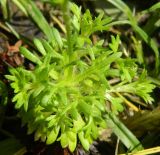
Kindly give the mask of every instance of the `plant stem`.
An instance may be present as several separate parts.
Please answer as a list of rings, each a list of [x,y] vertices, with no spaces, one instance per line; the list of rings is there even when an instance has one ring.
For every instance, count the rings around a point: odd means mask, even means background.
[[[63,16],[66,27],[67,34],[67,38],[68,50],[68,54],[71,55],[72,51],[73,51],[71,39],[71,25],[70,18],[69,13],[70,15],[69,8],[69,4],[68,0],[65,0],[63,4],[62,3]]]

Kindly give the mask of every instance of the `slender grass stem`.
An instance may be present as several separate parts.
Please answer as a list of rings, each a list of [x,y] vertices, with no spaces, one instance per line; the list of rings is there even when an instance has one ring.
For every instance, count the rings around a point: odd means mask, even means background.
[[[63,16],[66,27],[67,34],[67,38],[68,50],[68,54],[70,54],[70,56],[73,51],[71,37],[71,25],[70,18],[69,14],[70,16],[69,8],[69,4],[68,0],[65,0],[63,4],[62,3]]]

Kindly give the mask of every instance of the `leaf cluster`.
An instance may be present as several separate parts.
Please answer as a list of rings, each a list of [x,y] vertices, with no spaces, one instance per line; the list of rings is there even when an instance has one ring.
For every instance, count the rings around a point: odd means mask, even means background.
[[[86,150],[89,150],[89,144],[98,137],[99,128],[106,127],[104,116],[105,114],[105,91],[108,86],[106,79],[106,75],[111,66],[111,63],[120,58],[121,54],[119,51],[115,53],[108,48],[102,47],[102,41],[101,41],[94,45],[90,39],[83,39],[83,30],[86,25],[82,25],[84,18],[88,23],[92,22],[92,18],[87,18],[89,11],[87,11],[82,17],[81,21],[79,23],[79,27],[83,27],[78,31],[74,31],[73,36],[72,45],[74,49],[72,53],[68,53],[68,47],[65,38],[62,39],[63,45],[61,51],[57,45],[50,44],[45,40],[34,39],[34,43],[39,53],[39,57],[27,49],[23,47],[20,48],[22,54],[31,61],[36,64],[34,70],[27,70],[23,67],[16,68],[11,68],[10,71],[11,75],[5,76],[11,81],[11,86],[14,90],[15,95],[13,99],[16,108],[19,109],[19,114],[22,118],[23,124],[28,123],[28,133],[35,132],[35,140],[40,139],[48,144],[50,144],[57,140],[61,142],[62,147],[69,147],[73,152],[77,144],[77,136]],[[88,28],[85,32],[93,30]],[[57,35],[61,38],[58,32]]]

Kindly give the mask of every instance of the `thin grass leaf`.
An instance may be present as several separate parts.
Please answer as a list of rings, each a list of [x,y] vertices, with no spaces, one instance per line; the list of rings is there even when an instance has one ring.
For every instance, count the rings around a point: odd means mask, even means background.
[[[119,25],[130,24],[130,21],[128,20],[122,20],[118,21],[114,21],[108,24],[108,28],[109,27],[116,25]]]
[[[19,2],[20,3],[21,3],[29,15],[35,22],[44,33],[47,37],[50,42],[56,41],[56,37],[54,36],[52,28],[51,28],[46,20],[42,14],[33,1],[29,0],[18,0]]]
[[[22,155],[26,153],[27,151],[26,147],[22,147],[22,148],[18,150],[18,151],[13,154],[15,155]]]
[[[160,2],[159,2],[155,4],[148,9],[145,10],[140,13],[144,14],[150,12],[152,12],[158,9],[160,9]]]
[[[2,0],[0,1],[1,7],[3,14],[4,19],[7,19],[8,17],[8,11],[7,4],[7,0]]]
[[[134,29],[146,43],[151,47],[155,54],[155,73],[157,74],[159,71],[159,52],[158,47],[155,41],[151,38],[150,38],[146,32],[138,26],[136,25],[133,27]]]
[[[28,14],[26,8],[21,4],[23,3],[19,2],[19,0],[12,0],[18,7],[18,9],[19,7],[21,11],[27,16],[28,16]]]
[[[12,26],[7,22],[5,22],[5,23],[13,34],[15,35],[17,39],[20,39],[20,36]]]
[[[152,14],[145,25],[144,24],[143,29],[149,36],[153,36],[154,32],[160,27],[160,13],[159,15],[158,11],[156,11],[153,13]]]
[[[136,19],[135,19],[131,10],[130,9],[123,1],[119,0],[106,0],[111,3],[118,8],[123,12],[124,12],[126,16],[127,16],[131,23],[131,25],[136,25],[137,23]]]
[[[160,2],[157,3],[153,5],[153,6],[148,9],[150,11],[155,11],[156,9],[160,9]]]
[[[109,111],[107,118],[107,124],[111,127],[112,127],[113,132],[115,133],[127,148],[133,152],[136,152],[140,150],[143,150],[143,147],[139,141],[126,126],[119,120],[118,119],[115,115],[110,112]]]

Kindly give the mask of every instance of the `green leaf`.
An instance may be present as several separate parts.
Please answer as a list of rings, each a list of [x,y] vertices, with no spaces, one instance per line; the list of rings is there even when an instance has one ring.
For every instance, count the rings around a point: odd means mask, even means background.
[[[72,153],[75,149],[77,144],[77,133],[71,132],[73,131],[68,131],[67,133],[69,140],[69,148]]]
[[[36,47],[40,53],[44,56],[46,55],[46,51],[43,46],[42,42],[38,39],[35,39],[33,40]]]
[[[55,127],[57,128],[54,128],[50,131],[49,131],[47,135],[47,139],[46,144],[53,144],[51,143],[55,142],[56,139],[58,135],[59,131],[59,127]]]
[[[58,80],[59,77],[58,72],[57,72],[53,69],[51,70],[50,70],[49,74],[51,78],[55,79],[53,80]]]
[[[9,22],[5,22],[5,23],[13,34],[14,35],[15,35],[18,40],[20,40],[20,36],[16,30],[14,28]]]
[[[91,14],[89,10],[86,10],[86,11],[82,17],[81,20],[80,24],[81,30],[81,34],[82,36],[87,38],[93,33],[99,31],[108,30],[110,28],[109,23],[111,22],[111,18],[108,17],[104,19],[102,19],[104,14],[103,12],[100,13],[98,17],[95,18],[95,20],[93,20]]]
[[[84,79],[92,74],[98,70],[100,70],[105,69],[103,68],[108,66],[106,65],[108,65],[119,58],[121,58],[119,57],[123,54],[119,52],[112,54],[105,59],[103,60],[100,61],[102,62],[98,62],[98,64],[93,65],[88,68],[85,72],[76,77],[76,80],[79,81],[83,80]],[[104,58],[103,54],[102,56],[102,60]]]
[[[72,21],[72,22],[74,26],[77,30],[79,33],[80,29],[80,25],[81,13],[81,7],[79,7],[75,4],[74,3],[70,3],[70,8],[74,15]]]
[[[107,97],[107,101],[108,99],[111,103],[111,108],[113,113],[118,114],[118,112],[122,112],[124,109],[123,104],[122,106],[123,100],[120,98],[116,97],[112,97],[112,96],[108,94],[106,95]]]
[[[148,79],[138,79],[140,80],[127,84],[126,84],[119,86],[120,85],[113,87],[113,89],[109,92],[124,92],[138,95],[139,96],[147,103],[150,103],[150,105],[153,101],[153,99],[151,95],[150,94],[153,90],[155,87],[155,85],[151,83],[152,82]]]
[[[23,96],[22,93],[18,93],[17,95],[14,96],[12,100],[12,102],[16,102],[15,108],[19,109],[23,105]],[[17,102],[16,102],[17,101]]]
[[[90,115],[90,111],[92,111],[91,108],[92,110],[92,106],[85,102],[81,102],[79,105],[79,110],[86,115]]]
[[[63,43],[62,39],[59,32],[56,28],[52,28],[52,29],[55,39],[57,42],[60,48],[61,49],[62,49]]]
[[[67,147],[69,143],[69,139],[68,138],[67,133],[62,133],[60,139],[61,144],[62,148],[63,148]]]
[[[120,39],[118,35],[117,34],[116,38],[113,36],[111,36],[111,41],[113,42],[109,43],[109,47],[111,48],[113,52],[117,52],[119,47],[120,41]]]
[[[89,142],[88,141],[84,136],[84,132],[82,131],[78,133],[78,136],[80,140],[82,145],[84,148],[84,149],[88,151],[90,146]]]
[[[39,65],[42,64],[42,63],[38,57],[33,54],[27,49],[24,47],[20,47],[20,51],[26,58],[35,63]]]
[[[36,141],[38,141],[42,135],[42,130],[40,128],[35,132],[34,139]],[[30,133],[29,131],[28,134]]]
[[[49,120],[48,126],[49,128],[55,125],[57,121],[56,115],[50,115],[47,119],[48,122]]]
[[[85,123],[82,118],[81,116],[78,116],[77,120],[75,120],[73,121],[74,127],[73,131],[75,131],[75,132],[80,130],[84,127]]]
[[[42,40],[42,43],[44,47],[47,52],[52,54],[53,56],[54,57],[62,59],[62,56],[54,50],[50,44],[45,40]]]
[[[119,77],[120,76],[122,81],[123,81],[127,80],[126,81],[130,82],[134,79],[137,74],[137,71],[138,67],[136,63],[134,62],[136,62],[135,59],[131,58],[133,59],[129,58],[125,58],[127,59],[119,59],[117,62],[118,68],[120,72],[119,75],[120,73]]]

